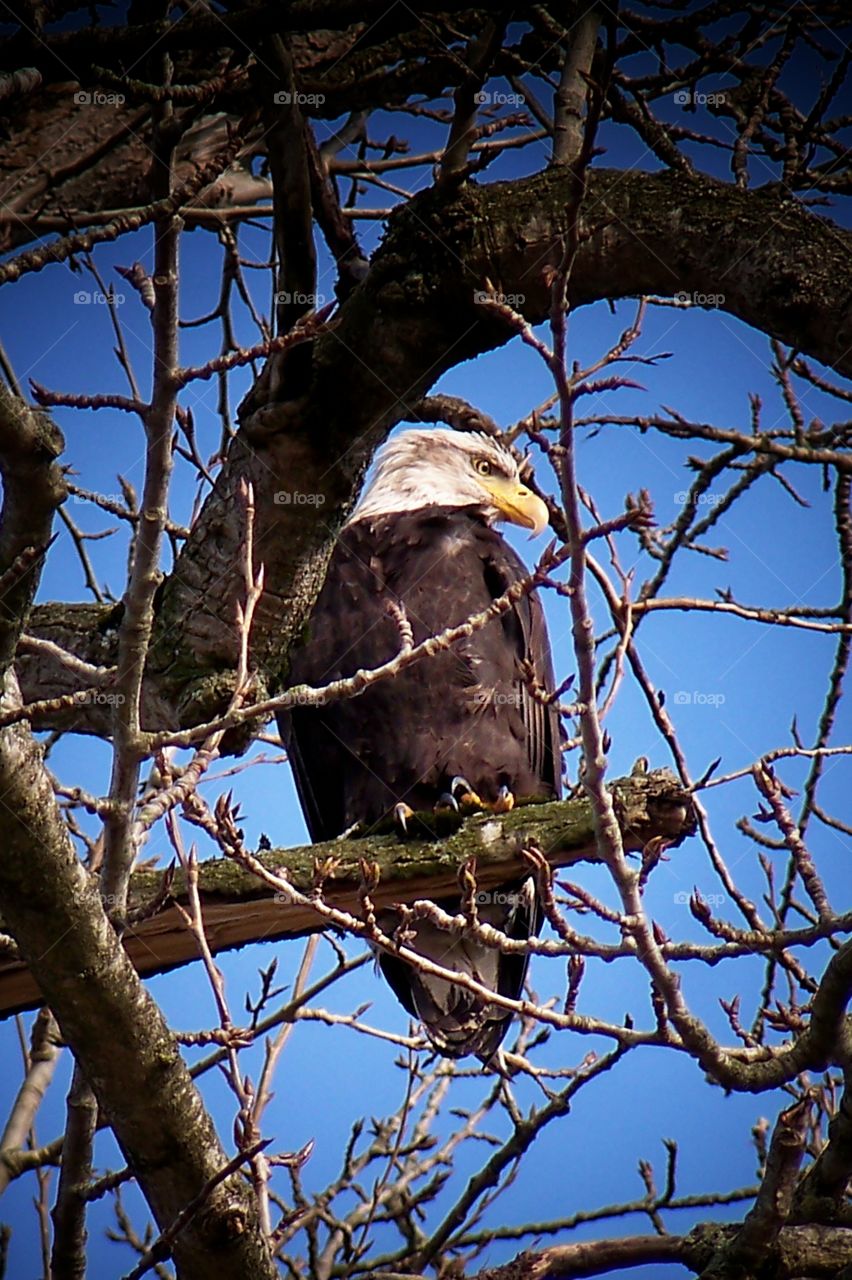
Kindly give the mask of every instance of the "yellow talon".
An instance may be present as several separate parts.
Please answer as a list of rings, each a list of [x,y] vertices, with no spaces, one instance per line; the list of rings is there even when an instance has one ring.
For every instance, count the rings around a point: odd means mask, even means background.
[[[493,812],[499,814],[508,813],[514,808],[515,800],[513,793],[506,786],[502,786],[499,792],[496,800],[493,806]]]
[[[414,812],[406,803],[402,802],[395,806],[393,813],[395,823],[402,833],[408,835],[408,820],[414,816]]]
[[[471,812],[485,808],[481,799],[463,776],[455,776],[451,782],[450,793],[457,802],[461,811]]]

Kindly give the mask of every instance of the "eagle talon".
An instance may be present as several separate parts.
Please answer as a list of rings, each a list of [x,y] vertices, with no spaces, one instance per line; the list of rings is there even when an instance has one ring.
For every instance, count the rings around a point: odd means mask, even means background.
[[[450,786],[450,795],[458,801],[457,808],[468,812],[485,807],[481,799],[464,776],[458,775],[452,779]]]
[[[434,806],[434,813],[445,813],[452,812],[459,813],[459,805],[454,795],[446,791],[440,795]]]
[[[506,785],[500,787],[497,798],[492,807],[495,814],[502,814],[510,812],[514,808],[515,802],[515,798],[513,793]]]
[[[399,832],[404,836],[408,836],[408,820],[414,816],[414,811],[406,803],[402,802],[394,806],[393,815],[394,821]]]

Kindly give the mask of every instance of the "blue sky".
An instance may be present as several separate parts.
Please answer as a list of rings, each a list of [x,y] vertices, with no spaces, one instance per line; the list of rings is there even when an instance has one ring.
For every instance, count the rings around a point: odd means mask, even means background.
[[[485,1219],[493,1224],[544,1220],[642,1194],[636,1161],[650,1158],[664,1180],[663,1137],[680,1143],[678,1194],[727,1189],[754,1181],[755,1160],[749,1131],[761,1116],[775,1117],[781,1097],[724,1096],[687,1057],[652,1049],[636,1053],[579,1094],[570,1114],[542,1136],[512,1187]],[[644,621],[638,636],[650,676],[661,687],[695,777],[718,755],[724,772],[745,766],[766,750],[789,743],[793,716],[805,741],[815,736],[834,647],[833,638],[710,615],[663,613]],[[708,597],[728,587],[741,602],[771,605],[834,603],[840,582],[831,516],[832,494],[822,492],[819,472],[799,466],[785,472],[810,507],[799,507],[772,477],[764,477],[707,538],[730,549],[727,562],[684,552],[673,569],[666,594]],[[655,413],[668,404],[688,418],[748,430],[750,393],[762,396],[766,428],[786,424],[785,408],[769,369],[769,339],[719,310],[651,308],[636,353],[673,352],[670,359],[631,372],[643,387],[585,399],[581,413]],[[390,1047],[346,1030],[297,1025],[282,1063],[268,1123],[278,1151],[317,1142],[303,1178],[314,1191],[335,1174],[352,1119],[388,1113],[403,1097],[404,1079]],[[74,297],[97,288],[89,275],[61,266],[25,278],[0,298],[3,338],[17,375],[68,392],[127,391],[115,358],[106,306]],[[674,519],[690,480],[686,456],[709,456],[709,447],[612,426],[579,435],[579,476],[606,518],[622,511],[625,493],[649,488],[660,525]],[[141,489],[144,452],[140,428],[127,414],[56,411],[80,485],[117,496],[119,471]],[[508,426],[552,390],[537,355],[516,342],[448,373],[434,389],[463,396]],[[269,763],[203,786],[208,799],[233,786],[250,846],[264,833],[280,848],[307,841],[287,765]],[[682,898],[696,885],[706,896],[720,891],[701,844],[693,839],[674,852],[652,881],[648,909],[673,938],[701,937]],[[706,794],[716,836],[741,889],[758,902],[765,887],[753,848],[733,824],[756,807],[755,788],[746,780]],[[151,259],[150,234],[144,231],[96,251],[98,269],[124,299],[117,308],[144,392],[150,373],[149,317],[114,267]],[[717,1001],[739,993],[749,1022],[763,967],[747,961],[715,968],[683,965],[685,994],[726,1044],[732,1036]],[[648,755],[654,767],[670,763],[643,701],[628,679],[606,724],[611,735],[610,776],[628,772],[636,756]],[[651,1018],[645,977],[626,960],[610,967],[591,961],[579,1010],[618,1020],[629,1010],[645,1026]],[[181,317],[197,317],[216,305],[220,249],[211,235],[199,230],[183,237]],[[199,965],[150,982],[172,1025],[186,1030],[215,1024],[215,1007]],[[248,948],[219,958],[236,1016],[246,990],[257,991],[256,970],[278,956],[280,982],[292,983],[303,946],[292,943]],[[570,318],[570,356],[584,364],[598,357],[633,318],[635,302],[589,306]],[[370,1000],[369,1022],[404,1033],[406,1016],[368,966],[323,998],[326,1007],[345,1013]],[[109,749],[87,738],[67,736],[53,749],[50,765],[62,780],[103,794],[109,782]],[[12,1276],[37,1276],[32,1182],[21,1178],[7,1193],[0,1216],[13,1224]],[[70,539],[63,528],[41,581],[40,599],[88,599]],[[91,1213],[92,1274],[119,1275],[133,1263],[129,1253],[102,1236],[112,1211],[101,1202]],[[848,877],[848,840],[815,826],[812,846],[828,885],[840,894]],[[202,456],[219,444],[215,382],[188,387],[183,403],[193,408]],[[88,545],[100,579],[120,595],[127,543],[122,529],[115,536]],[[574,670],[566,602],[548,595],[546,604],[558,679]],[[540,1056],[550,1066],[576,1065],[604,1043],[556,1032]],[[62,1128],[66,1061],[37,1118],[39,1141],[50,1140]],[[609,152],[597,163],[657,167],[632,140],[611,129],[602,135]],[[219,333],[204,328],[182,330],[181,362],[202,363],[218,349]],[[827,763],[823,805],[842,814],[850,780],[847,761]],[[537,146],[496,163],[483,180],[514,176],[541,167],[544,155]],[[564,968],[559,962],[535,962],[531,983],[543,998],[564,994]],[[221,1082],[208,1077],[205,1093],[223,1136],[231,1132],[233,1101]],[[176,469],[171,515],[186,521],[196,492],[189,469]],[[618,539],[622,563],[641,583],[655,568],[629,535]],[[83,528],[96,532],[114,522],[78,500],[68,510]],[[802,386],[806,417],[837,417],[826,396]],[[585,868],[575,878],[609,902],[614,897],[600,869]],[[249,230],[240,238],[244,254],[263,260],[269,251],[266,234]],[[264,272],[247,272],[258,307],[268,313],[269,285]],[[458,1081],[447,1106],[470,1105],[480,1090],[476,1082]],[[406,120],[414,151],[433,144],[426,122]],[[108,1136],[97,1148],[98,1168],[117,1167],[120,1158]],[[457,1194],[483,1149],[462,1157],[451,1186]],[[242,304],[236,303],[237,336],[245,344],[257,340]],[[10,1023],[0,1029],[4,1062],[15,1063],[16,1032]],[[332,265],[321,251],[319,292],[333,297]],[[704,1210],[669,1219],[673,1231],[714,1215]],[[164,834],[157,831],[145,854],[170,860]],[[781,767],[785,782],[800,786],[805,767],[793,761]],[[238,373],[231,384],[233,407],[251,383],[248,373]],[[400,117],[375,118],[373,133],[401,131]],[[379,225],[357,224],[368,250],[381,238]],[[481,1264],[510,1257],[518,1245],[495,1245]],[[510,534],[528,562],[544,547]],[[258,1074],[261,1045],[246,1053],[243,1069]],[[3,1104],[13,1097],[17,1071],[6,1067]],[[526,1107],[541,1097],[523,1081],[517,1095]],[[607,624],[601,599],[591,592],[598,629]],[[437,1129],[450,1132],[455,1120],[444,1113]],[[326,944],[316,974],[332,963]],[[644,1232],[646,1223],[631,1218],[628,1229]],[[576,778],[577,757],[570,757],[568,778]],[[841,714],[837,741],[850,727]]]

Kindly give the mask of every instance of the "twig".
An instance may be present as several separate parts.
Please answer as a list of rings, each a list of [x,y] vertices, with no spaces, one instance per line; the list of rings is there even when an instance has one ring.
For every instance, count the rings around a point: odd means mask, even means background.
[[[44,1095],[53,1077],[61,1051],[61,1037],[58,1026],[49,1010],[43,1009],[37,1015],[32,1029],[31,1042],[27,1058],[25,1077],[14,1102],[0,1140],[0,1195],[5,1190],[11,1180],[23,1170],[16,1168],[15,1160],[18,1155],[32,1156],[31,1152],[24,1153],[22,1149]],[[38,1167],[37,1163],[29,1167]]]

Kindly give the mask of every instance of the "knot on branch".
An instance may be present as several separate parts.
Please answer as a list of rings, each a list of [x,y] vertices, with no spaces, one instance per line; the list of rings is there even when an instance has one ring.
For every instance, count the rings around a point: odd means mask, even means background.
[[[625,846],[632,851],[644,849],[652,839],[659,838],[670,842],[670,847],[678,847],[685,837],[695,834],[697,827],[697,819],[692,797],[670,770],[664,768],[633,776],[628,790],[616,784],[612,787],[615,812],[625,840]]]

